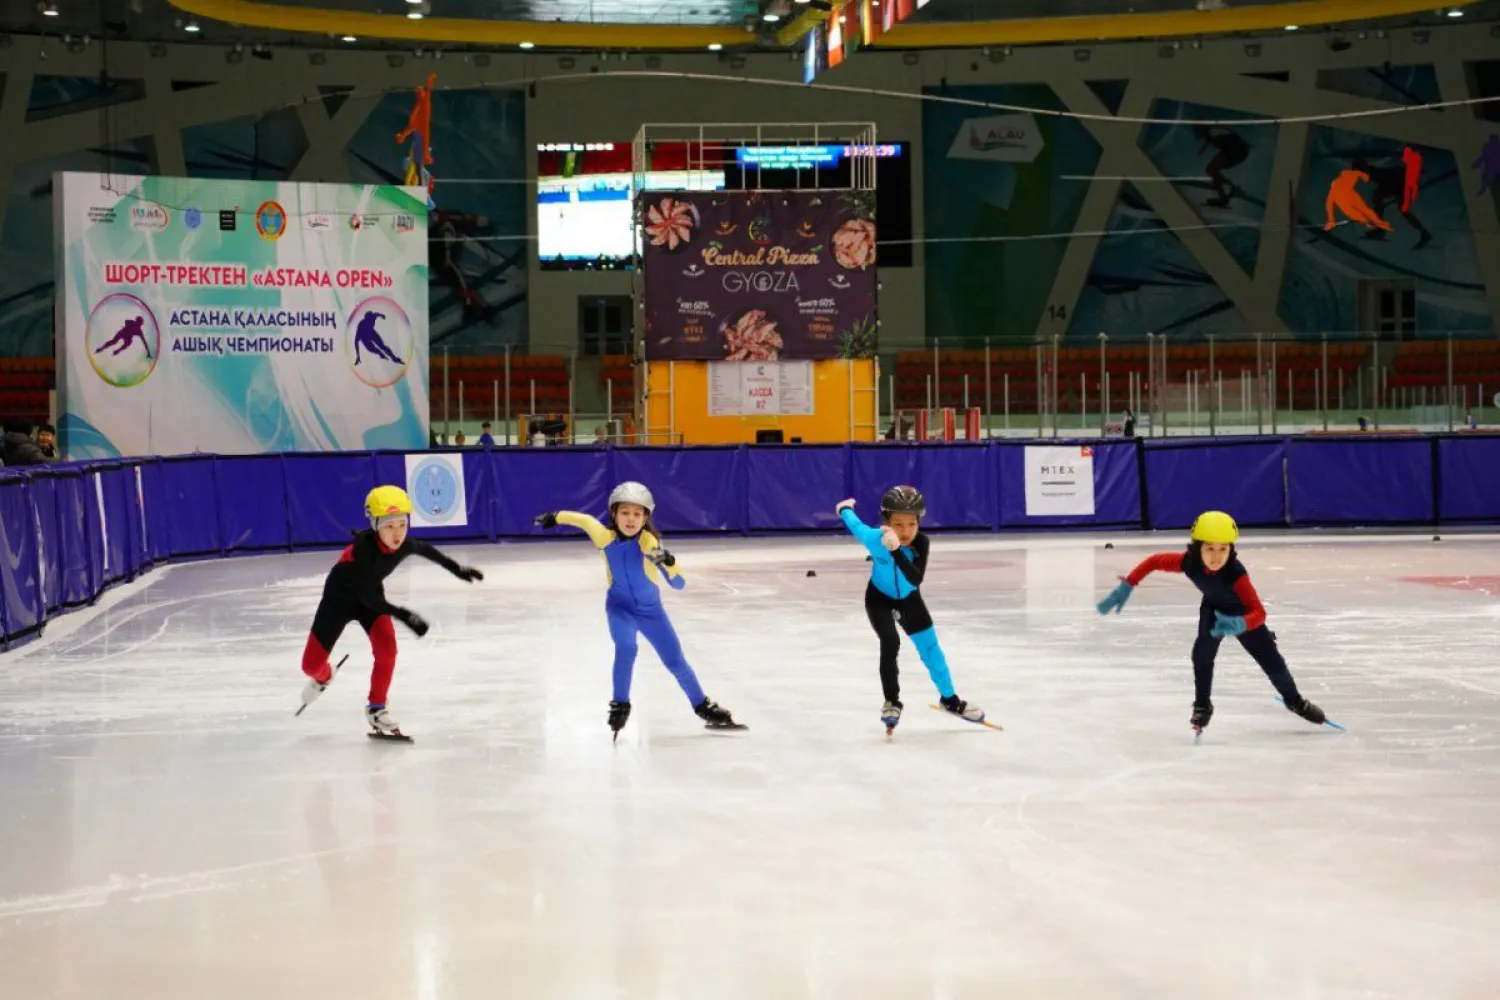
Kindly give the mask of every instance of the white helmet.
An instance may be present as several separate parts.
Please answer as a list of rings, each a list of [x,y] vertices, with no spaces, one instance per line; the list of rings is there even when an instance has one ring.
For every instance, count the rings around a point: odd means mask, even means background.
[[[654,499],[649,489],[639,482],[627,481],[619,484],[611,492],[608,499],[608,505],[612,510],[618,503],[627,503],[636,504],[645,508],[649,514],[654,510]]]

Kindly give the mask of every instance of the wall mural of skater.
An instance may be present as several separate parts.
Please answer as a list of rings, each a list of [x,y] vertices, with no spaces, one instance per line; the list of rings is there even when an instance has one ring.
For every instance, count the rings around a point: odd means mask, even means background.
[[[1479,171],[1480,186],[1475,194],[1483,196],[1495,186],[1500,190],[1500,185],[1495,185],[1500,178],[1500,135],[1491,134],[1480,153],[1471,166]]]
[[[1344,170],[1331,182],[1325,204],[1327,219],[1324,229],[1331,232],[1338,224],[1337,214],[1342,213],[1347,220],[1388,231],[1393,228],[1371,208],[1358,189],[1358,184],[1371,182],[1370,174],[1356,166]]]
[[[1383,221],[1386,206],[1393,204],[1398,205],[1402,217],[1420,235],[1413,249],[1423,249],[1431,243],[1432,235],[1413,211],[1419,187],[1422,159],[1420,153],[1408,146],[1403,149],[1401,165],[1389,164],[1377,164],[1363,158],[1354,159],[1352,170],[1366,174],[1373,186],[1371,209],[1375,217]],[[1384,240],[1392,230],[1388,224],[1368,231],[1363,238]]]
[[[1232,197],[1244,194],[1226,175],[1226,171],[1242,164],[1249,157],[1250,147],[1246,139],[1234,131],[1197,124],[1193,129],[1199,139],[1198,152],[1203,155],[1211,147],[1216,151],[1204,169],[1216,190],[1216,196],[1204,203],[1213,207],[1228,208]]]

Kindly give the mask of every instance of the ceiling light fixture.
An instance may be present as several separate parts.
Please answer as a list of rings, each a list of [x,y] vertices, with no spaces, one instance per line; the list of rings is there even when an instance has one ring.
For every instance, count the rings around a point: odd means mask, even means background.
[[[1459,8],[1455,7],[1450,9],[1447,13],[1447,17],[1453,18],[1464,17],[1464,12]]]
[[[191,33],[197,33],[201,30],[200,27],[195,20],[190,19],[184,26],[184,31]]]
[[[769,11],[763,14],[762,19],[767,22],[772,23],[776,22],[780,20],[780,15],[774,12]]]
[[[519,43],[519,48],[525,50],[529,50],[535,47],[534,43],[529,41],[523,41]]]
[[[59,16],[59,11],[55,3],[48,2],[42,5],[41,10],[42,15],[51,17],[55,17]]]
[[[346,34],[342,36],[342,41],[346,43],[353,43],[357,41],[356,36]]]
[[[1284,30],[1288,32],[1294,32],[1298,30],[1300,26],[1295,24],[1289,24],[1284,27]]]
[[[411,10],[406,15],[408,19],[417,20],[423,19],[424,15],[422,11],[418,10]]]
[[[723,45],[720,43],[712,43],[707,46],[709,51],[713,51],[715,52],[723,50]]]

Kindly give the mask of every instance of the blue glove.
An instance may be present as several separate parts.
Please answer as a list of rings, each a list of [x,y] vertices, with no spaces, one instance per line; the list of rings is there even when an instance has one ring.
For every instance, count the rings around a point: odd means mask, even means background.
[[[1097,606],[1098,612],[1102,615],[1106,615],[1112,611],[1118,614],[1130,597],[1134,589],[1133,585],[1127,581],[1122,580]]]
[[[1221,612],[1215,611],[1216,623],[1209,631],[1210,637],[1221,638],[1241,635],[1247,630],[1246,619],[1242,616],[1227,615]]]

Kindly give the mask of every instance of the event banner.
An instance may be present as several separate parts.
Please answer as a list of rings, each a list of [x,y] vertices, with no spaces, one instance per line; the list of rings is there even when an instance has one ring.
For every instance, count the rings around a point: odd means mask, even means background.
[[[836,191],[717,192],[643,191],[638,205],[643,253],[646,360],[756,361],[873,357],[876,349],[876,239],[872,192]]]
[[[55,302],[60,436],[68,459],[200,452],[233,453],[425,448],[428,443],[428,250],[426,193],[418,188],[65,173],[54,176],[58,282]]]

